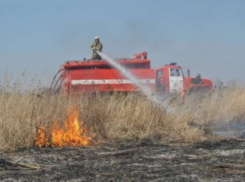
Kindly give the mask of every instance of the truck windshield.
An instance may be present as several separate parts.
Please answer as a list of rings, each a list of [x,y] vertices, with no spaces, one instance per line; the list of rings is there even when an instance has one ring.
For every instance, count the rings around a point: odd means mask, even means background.
[[[170,71],[170,76],[181,76],[181,72],[180,69],[175,69],[171,68]]]

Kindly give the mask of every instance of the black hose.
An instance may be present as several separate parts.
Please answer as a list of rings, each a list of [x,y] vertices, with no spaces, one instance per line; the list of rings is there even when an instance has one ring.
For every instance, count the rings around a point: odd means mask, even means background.
[[[57,86],[59,82],[66,72],[63,72],[59,77],[55,83],[52,89],[54,89],[54,91]]]
[[[62,71],[64,70],[62,69],[60,69],[55,75],[52,81],[50,88],[52,89],[53,87],[54,82],[58,74]]]

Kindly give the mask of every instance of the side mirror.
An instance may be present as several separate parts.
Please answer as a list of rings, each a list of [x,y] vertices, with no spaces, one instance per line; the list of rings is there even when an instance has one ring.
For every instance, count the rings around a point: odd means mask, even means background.
[[[188,68],[187,73],[188,77],[190,77],[190,70]]]

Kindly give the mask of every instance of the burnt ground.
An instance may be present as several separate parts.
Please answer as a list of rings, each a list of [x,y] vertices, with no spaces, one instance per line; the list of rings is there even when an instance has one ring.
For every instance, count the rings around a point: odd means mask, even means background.
[[[0,154],[0,180],[3,181],[182,181],[198,181],[202,182],[211,181],[245,181],[245,140],[231,139],[226,139],[222,140],[210,141],[185,146],[170,144],[166,145],[155,144],[149,141],[143,141],[140,143],[132,143],[127,145],[123,144],[117,146],[107,145],[93,147],[63,148],[46,148],[40,149],[36,148],[28,149],[21,149],[15,153]]]

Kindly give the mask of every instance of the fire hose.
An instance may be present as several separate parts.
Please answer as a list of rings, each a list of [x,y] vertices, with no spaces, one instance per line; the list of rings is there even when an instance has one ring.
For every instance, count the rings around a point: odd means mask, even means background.
[[[52,81],[51,85],[50,89],[51,87],[51,89],[54,93],[58,93],[58,92],[60,89],[62,84],[61,80],[66,72],[65,72],[63,68],[59,70],[55,75]],[[59,75],[58,79],[56,79],[58,75]]]

